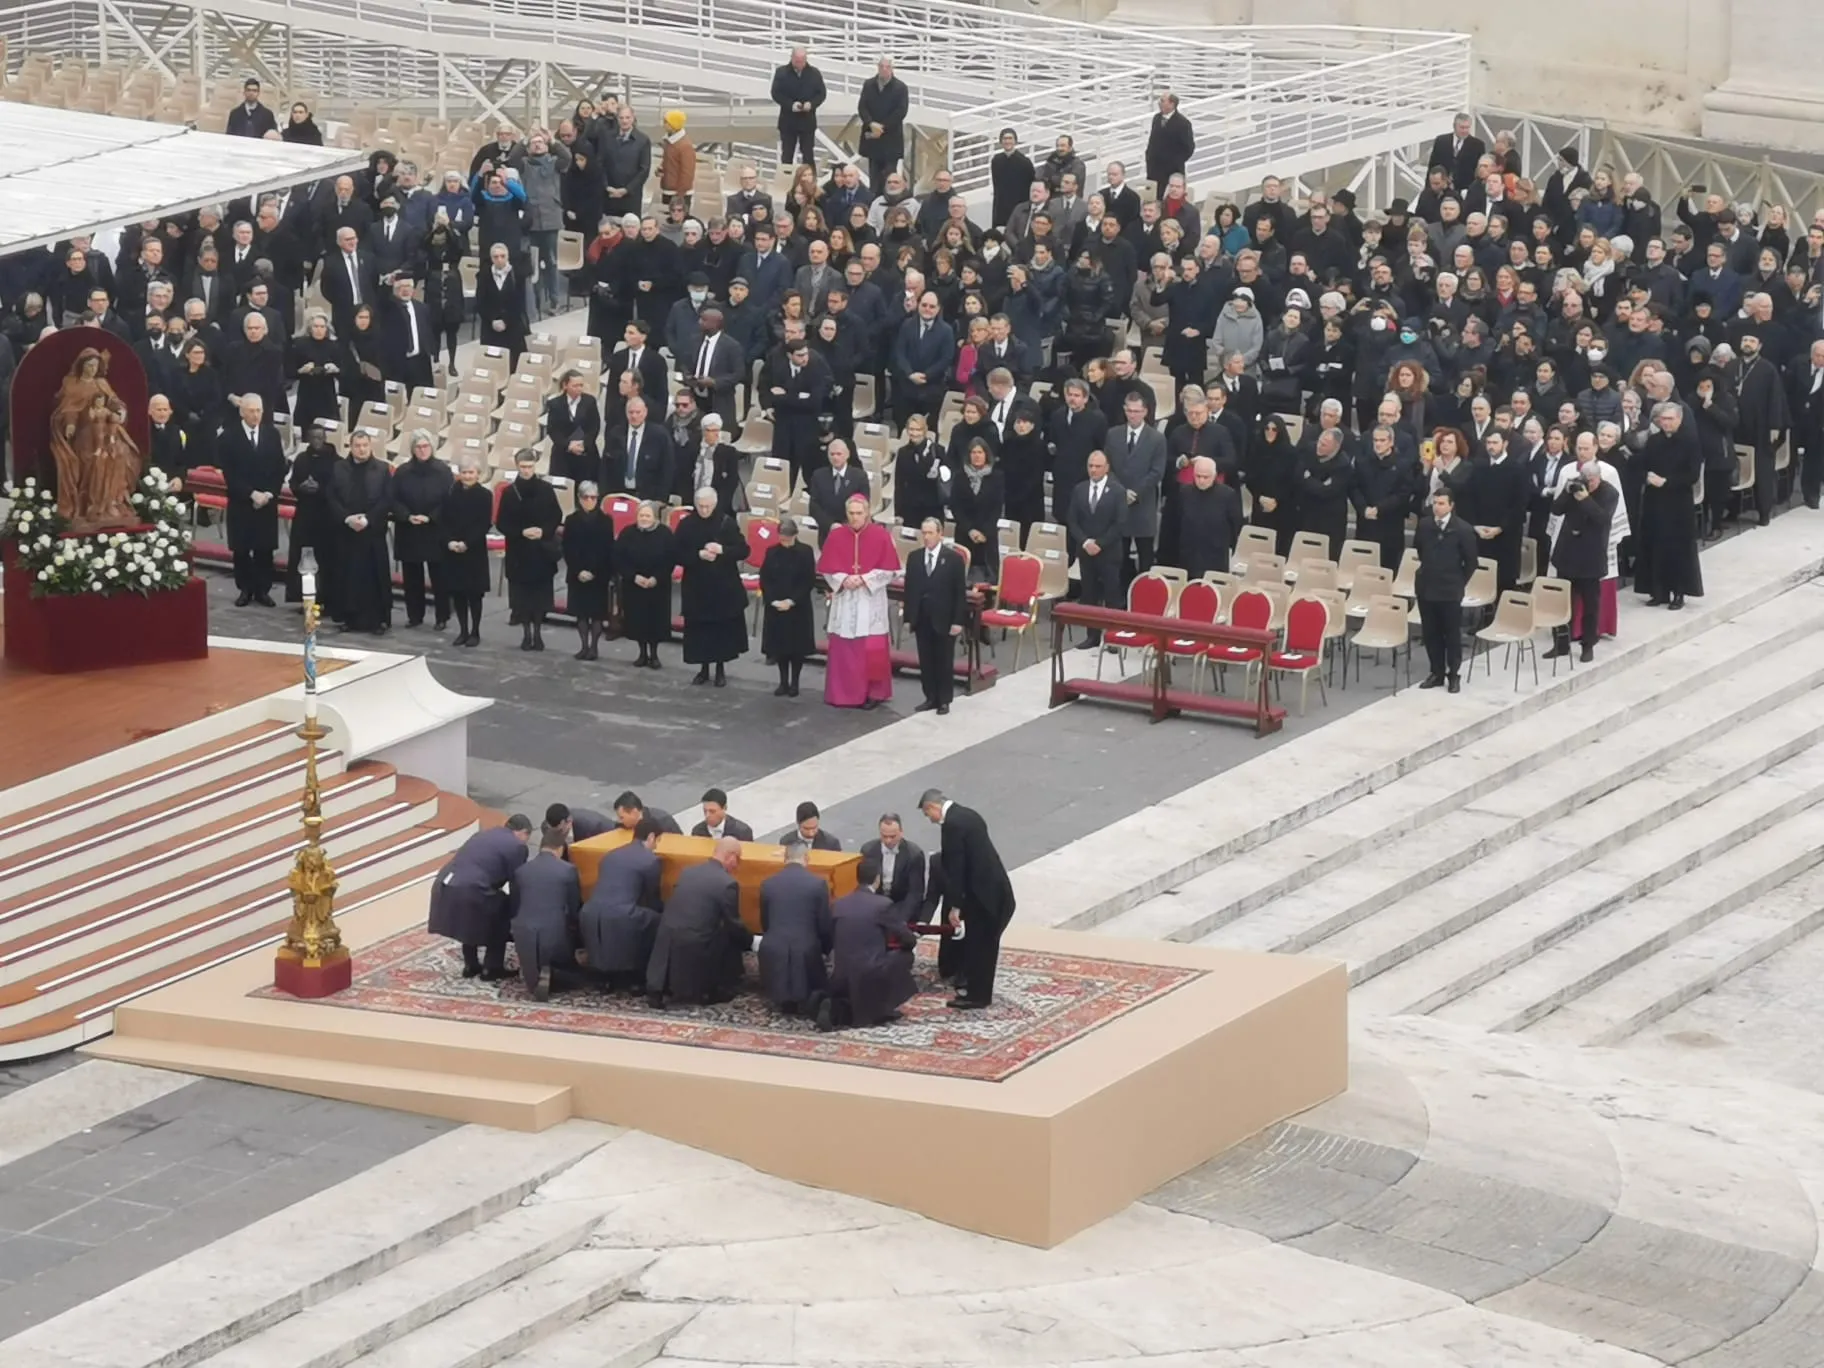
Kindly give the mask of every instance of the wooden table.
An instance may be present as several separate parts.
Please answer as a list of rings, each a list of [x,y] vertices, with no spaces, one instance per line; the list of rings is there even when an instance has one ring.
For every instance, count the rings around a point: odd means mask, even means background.
[[[759,885],[785,866],[785,847],[774,843],[744,842],[735,876],[740,887],[741,916],[751,932],[760,932]],[[669,899],[681,871],[711,858],[716,842],[711,838],[662,834],[656,848],[662,864],[661,894]],[[633,833],[622,829],[571,844],[570,855],[579,872],[583,895],[586,900],[595,886],[598,866],[605,855],[629,843]],[[807,867],[828,881],[833,899],[857,888],[856,870],[861,857],[857,853],[811,850]]]

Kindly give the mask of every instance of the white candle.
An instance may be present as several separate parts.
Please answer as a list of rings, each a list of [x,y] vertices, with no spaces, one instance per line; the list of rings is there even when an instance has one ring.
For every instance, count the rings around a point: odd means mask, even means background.
[[[302,596],[307,599],[315,598],[316,589],[315,574],[306,572],[301,574],[300,579]]]

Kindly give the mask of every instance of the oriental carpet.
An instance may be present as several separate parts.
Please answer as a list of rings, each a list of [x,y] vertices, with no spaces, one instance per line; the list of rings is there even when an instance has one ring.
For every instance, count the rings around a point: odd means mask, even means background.
[[[652,1009],[641,996],[582,987],[555,992],[547,1004],[529,998],[517,974],[495,985],[463,979],[460,948],[449,940],[412,929],[357,953],[352,986],[320,1002],[346,1008],[787,1057],[997,1083],[1076,1039],[1200,976],[1198,970],[1003,948],[993,1008],[975,1012],[955,1012],[943,1006],[951,991],[937,978],[933,942],[922,942],[915,971],[920,993],[905,1006],[898,1023],[820,1034],[805,1018],[780,1016],[755,990],[756,971],[749,955],[746,990],[730,1003]],[[280,996],[267,987],[252,996]]]

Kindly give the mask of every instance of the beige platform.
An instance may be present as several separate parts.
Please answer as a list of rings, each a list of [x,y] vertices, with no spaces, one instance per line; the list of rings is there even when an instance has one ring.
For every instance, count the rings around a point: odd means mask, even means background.
[[[271,980],[266,954],[240,959],[143,998],[117,1012],[115,1034],[88,1049],[105,1057],[507,1127],[536,1130],[572,1115],[624,1125],[731,1157],[766,1172],[899,1206],[964,1228],[1037,1246],[1052,1246],[1272,1122],[1339,1094],[1347,1085],[1347,976],[1339,963],[1021,928],[1015,923],[1008,946],[1098,959],[1193,967],[1202,975],[1078,1038],[997,1083],[725,1050],[452,1021],[246,996]],[[360,949],[424,922],[424,892],[418,888],[359,910],[343,922],[359,968]]]

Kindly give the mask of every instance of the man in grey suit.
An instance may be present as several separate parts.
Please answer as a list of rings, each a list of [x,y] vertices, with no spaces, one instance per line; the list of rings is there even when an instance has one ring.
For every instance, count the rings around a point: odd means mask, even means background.
[[[1152,567],[1159,522],[1160,493],[1168,462],[1167,448],[1162,434],[1146,420],[1146,401],[1140,394],[1130,393],[1124,402],[1125,427],[1111,431],[1106,440],[1113,476],[1125,489],[1126,514],[1123,525],[1124,546],[1121,558],[1125,563],[1131,550],[1137,573],[1145,573]]]
[[[650,816],[640,819],[631,842],[607,854],[599,863],[595,887],[578,915],[579,933],[590,972],[604,977],[609,988],[638,989],[644,982],[660,918],[662,865],[655,848],[662,828]]]
[[[744,970],[743,956],[752,941],[739,912],[739,887],[733,875],[740,862],[740,842],[726,836],[717,842],[712,859],[682,871],[660,918],[646,980],[649,1004],[661,1009],[668,998],[681,1003],[711,1004],[731,1000],[740,988]]]
[[[1076,548],[1080,574],[1080,602],[1086,606],[1122,607],[1121,557],[1121,531],[1127,508],[1126,489],[1110,475],[1109,457],[1100,450],[1091,452],[1087,459],[1087,478],[1073,489],[1067,511],[1067,529],[1071,544]],[[1099,648],[1102,639],[1100,630],[1088,631],[1085,646]]]
[[[701,802],[704,819],[696,824],[690,833],[693,837],[718,839],[727,836],[743,842],[751,842],[755,839],[751,826],[728,813],[728,796],[722,788],[710,788],[702,795]]]
[[[1053,220],[1054,232],[1059,242],[1067,245],[1073,243],[1077,232],[1087,219],[1087,203],[1075,173],[1065,173],[1060,179],[1058,193],[1050,200],[1047,209]]]
[[[785,847],[785,868],[768,878],[760,887],[761,938],[757,958],[762,991],[775,1008],[787,1015],[795,1015],[828,985],[826,958],[832,947],[831,897],[827,881],[808,870],[809,847],[800,843]]]
[[[882,815],[878,824],[878,837],[863,843],[860,848],[861,856],[879,861],[881,868],[880,889],[903,914],[904,920],[909,923],[920,922],[925,916],[927,874],[925,854],[920,847],[905,837],[900,815],[890,812]]]
[[[575,965],[575,935],[573,931],[581,906],[579,871],[562,858],[568,835],[562,825],[544,831],[538,853],[513,875],[510,886],[512,916],[509,929],[517,949],[521,975],[527,991],[536,1001],[548,1001],[554,979]]]
[[[807,264],[798,269],[794,277],[794,287],[802,297],[805,317],[814,318],[824,312],[830,290],[843,283],[841,275],[829,262],[829,246],[824,240],[813,238],[807,246]]]

